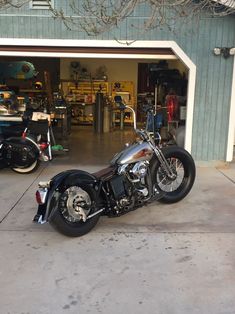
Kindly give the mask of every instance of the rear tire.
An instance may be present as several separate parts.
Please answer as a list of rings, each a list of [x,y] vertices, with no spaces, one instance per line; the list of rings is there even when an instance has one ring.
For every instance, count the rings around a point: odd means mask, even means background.
[[[40,164],[40,162],[38,159],[34,162],[30,165],[30,166],[22,168],[18,167],[14,168],[11,168],[13,171],[21,174],[28,174],[33,172],[37,170]]]
[[[157,158],[153,159],[151,170],[153,183],[157,186],[160,191],[163,191],[164,195],[159,201],[165,203],[175,203],[183,199],[190,191],[194,183],[196,174],[196,170],[194,161],[191,155],[184,149],[177,146],[172,146],[161,149],[171,168],[176,174],[176,179],[172,180],[167,177],[160,163]]]
[[[84,235],[94,228],[98,221],[101,214],[98,214],[84,222],[80,215],[79,208],[82,208],[84,212],[86,212],[87,216],[95,212],[95,192],[89,187],[83,186],[83,187],[76,185],[72,185],[70,186],[66,186],[61,192],[59,196],[58,205],[55,212],[52,216],[50,220],[50,224],[57,230],[61,233],[67,236],[72,237],[79,237]]]

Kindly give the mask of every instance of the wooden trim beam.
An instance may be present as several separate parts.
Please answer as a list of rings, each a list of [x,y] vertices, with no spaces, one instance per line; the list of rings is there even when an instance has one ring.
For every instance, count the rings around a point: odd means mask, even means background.
[[[116,48],[98,47],[75,47],[69,46],[71,47],[65,46],[29,46],[9,45],[0,45],[0,51],[4,51],[25,52],[35,52],[58,53],[85,53],[108,54],[140,54],[147,55],[145,54],[152,55],[175,55],[171,48],[132,48],[120,47]]]

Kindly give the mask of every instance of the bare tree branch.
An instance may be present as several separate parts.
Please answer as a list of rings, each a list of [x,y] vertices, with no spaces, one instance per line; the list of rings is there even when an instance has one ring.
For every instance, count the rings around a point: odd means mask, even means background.
[[[69,29],[77,29],[84,30],[89,36],[96,36],[112,29],[120,26],[122,22],[128,18],[132,19],[131,27],[135,28],[142,32],[152,29],[165,27],[172,31],[177,22],[182,24],[187,22],[196,17],[200,16],[202,10],[206,10],[210,16],[223,16],[235,13],[235,0],[151,0],[89,0],[79,1],[69,0],[71,12],[71,16],[66,15],[62,9],[58,10],[51,8],[51,10],[55,18],[61,19]],[[147,4],[149,8],[149,13],[144,16],[138,16],[138,10],[141,5],[145,5]],[[135,21],[139,18],[143,21],[142,25],[135,24]]]
[[[6,9],[10,7],[19,8],[30,1],[31,0],[0,0],[0,10],[2,9]]]

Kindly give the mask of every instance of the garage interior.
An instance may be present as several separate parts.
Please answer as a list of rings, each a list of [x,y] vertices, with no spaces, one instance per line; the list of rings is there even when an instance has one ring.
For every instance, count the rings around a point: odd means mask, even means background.
[[[124,112],[120,110],[115,102],[115,96],[121,96],[122,100],[136,111],[138,127],[146,127],[147,110],[152,110],[155,114],[155,127],[160,133],[163,141],[168,141],[177,128],[185,126],[187,102],[188,71],[185,65],[172,54],[167,54],[163,57],[130,59],[126,58],[53,58],[25,57],[2,57],[0,64],[1,84],[0,97],[0,122],[1,130],[6,126],[16,124],[16,117],[21,117],[26,114],[30,115],[34,112],[50,113],[52,129],[54,137],[54,147],[62,146],[69,149],[68,155],[72,163],[91,163],[101,164],[108,162],[113,155],[127,142],[131,142],[134,138],[132,113],[127,108]],[[38,75],[30,77],[30,69],[22,67],[23,62],[30,62]],[[6,97],[7,91],[12,91],[11,95]],[[54,154],[58,152],[55,148]],[[21,67],[17,65],[21,62]]]

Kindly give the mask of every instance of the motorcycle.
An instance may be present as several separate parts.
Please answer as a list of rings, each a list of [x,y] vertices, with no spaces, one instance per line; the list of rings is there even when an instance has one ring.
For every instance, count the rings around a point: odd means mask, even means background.
[[[14,136],[13,128],[7,130],[8,132],[3,133],[0,142],[0,162],[1,168],[7,167],[11,168],[15,172],[23,174],[30,173],[36,170],[39,166],[41,160],[46,161],[51,160],[52,158],[50,146],[50,142],[47,137],[49,133],[48,126],[48,121],[34,121],[30,120],[20,136]],[[13,136],[10,135],[13,131]]]
[[[33,221],[40,224],[48,222],[61,233],[67,236],[74,237],[82,236],[89,232],[97,223],[101,215],[105,215],[109,217],[117,217],[127,213],[151,202],[158,201],[169,204],[177,202],[183,199],[190,191],[194,183],[196,173],[194,160],[190,154],[184,149],[177,146],[161,147],[160,143],[156,146],[155,139],[147,130],[139,130],[136,126],[136,117],[135,112],[131,107],[119,102],[120,109],[127,108],[133,112],[134,128],[139,138],[132,144],[127,146],[113,157],[108,167],[95,173],[89,173],[85,171],[73,169],[59,173],[50,180],[45,182],[39,182],[39,187],[36,193],[36,200],[38,204],[38,209]]]

